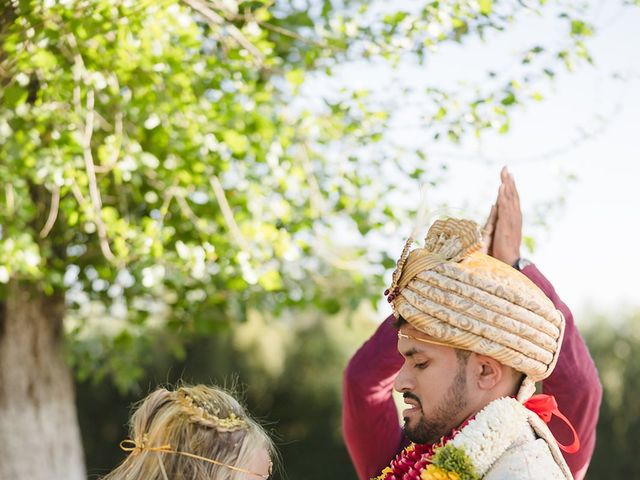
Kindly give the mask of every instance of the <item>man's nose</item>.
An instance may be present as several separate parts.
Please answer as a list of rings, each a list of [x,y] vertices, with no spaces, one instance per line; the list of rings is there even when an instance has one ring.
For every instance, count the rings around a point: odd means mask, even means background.
[[[400,370],[394,381],[394,389],[399,392],[413,391],[415,385],[406,362]]]

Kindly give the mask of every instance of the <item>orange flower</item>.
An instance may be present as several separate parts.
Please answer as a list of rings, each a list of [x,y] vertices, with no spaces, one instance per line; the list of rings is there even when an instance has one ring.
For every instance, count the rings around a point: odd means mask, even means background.
[[[421,476],[421,480],[461,480],[458,474],[454,472],[441,469],[440,467],[434,465],[430,465],[422,471]]]

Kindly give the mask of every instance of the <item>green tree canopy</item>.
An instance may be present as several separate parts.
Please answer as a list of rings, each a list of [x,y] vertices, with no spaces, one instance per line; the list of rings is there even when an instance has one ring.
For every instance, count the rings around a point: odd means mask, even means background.
[[[246,316],[246,308],[275,312],[311,304],[331,313],[356,306],[362,299],[378,300],[384,270],[394,264],[383,248],[372,248],[367,235],[404,218],[390,200],[399,183],[434,179],[424,166],[424,154],[379,146],[393,117],[393,105],[377,102],[365,90],[320,88],[344,65],[384,61],[394,65],[426,59],[439,44],[498,33],[530,10],[549,8],[545,3],[452,0],[419,2],[172,0],[90,0],[46,1],[12,0],[2,13],[0,72],[0,282],[21,281],[44,293],[67,292],[68,328],[75,340],[72,358],[81,375],[115,375],[123,389],[140,375],[143,349],[159,342],[181,354],[183,338],[214,332]],[[435,87],[424,88],[426,133],[435,139],[458,141],[465,135],[489,129],[507,132],[511,109],[536,97],[535,83],[590,58],[584,40],[593,33],[575,4],[558,7],[565,38],[551,48],[535,42],[522,55],[517,73],[486,70],[492,81],[462,93]],[[397,166],[394,179],[384,179],[382,165],[390,162]]]

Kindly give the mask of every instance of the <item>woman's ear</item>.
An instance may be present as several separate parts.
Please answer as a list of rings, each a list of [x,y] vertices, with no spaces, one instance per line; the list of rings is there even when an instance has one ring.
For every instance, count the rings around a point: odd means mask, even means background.
[[[475,379],[478,389],[487,391],[491,390],[499,384],[503,378],[504,374],[504,366],[494,359],[488,356],[476,354],[474,359],[476,364],[475,369],[476,377]]]

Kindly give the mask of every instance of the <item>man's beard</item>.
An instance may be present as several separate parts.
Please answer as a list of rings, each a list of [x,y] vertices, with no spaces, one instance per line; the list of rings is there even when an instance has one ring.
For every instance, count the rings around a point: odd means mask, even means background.
[[[430,419],[425,418],[424,412],[415,426],[410,427],[407,418],[405,418],[404,430],[405,434],[412,442],[420,444],[431,443],[435,443],[448,434],[457,425],[451,425],[452,420],[459,416],[460,412],[467,406],[466,389],[466,374],[464,366],[461,364],[451,386],[440,403],[435,409]],[[406,392],[404,396],[417,400],[422,412],[422,405],[419,398],[412,393]]]

